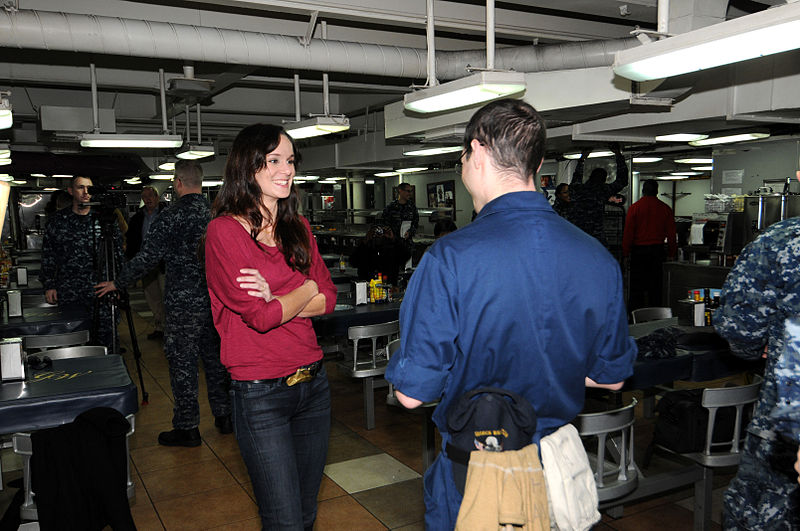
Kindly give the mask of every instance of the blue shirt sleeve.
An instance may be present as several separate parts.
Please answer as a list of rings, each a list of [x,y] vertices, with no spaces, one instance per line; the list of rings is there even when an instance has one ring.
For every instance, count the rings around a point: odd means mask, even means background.
[[[407,396],[426,402],[438,400],[441,396],[445,385],[448,371],[458,356],[458,311],[454,290],[456,285],[452,273],[444,268],[440,261],[429,252],[424,255],[409,284],[400,312],[401,334],[401,346],[397,353],[390,359],[385,376],[400,391]]]

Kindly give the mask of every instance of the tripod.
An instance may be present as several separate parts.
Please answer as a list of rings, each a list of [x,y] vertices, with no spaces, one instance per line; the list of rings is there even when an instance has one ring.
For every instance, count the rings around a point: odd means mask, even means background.
[[[111,344],[112,354],[119,354],[119,332],[117,327],[119,308],[125,312],[135,360],[142,397],[141,405],[148,405],[149,397],[144,385],[141,364],[141,353],[135,331],[127,290],[117,290],[106,295],[101,299],[95,297],[93,307],[93,323],[92,336],[98,339],[101,318],[100,311],[101,304],[108,304],[110,313]],[[99,241],[95,258],[95,266],[96,278],[100,280],[115,281],[118,266],[114,246],[114,234],[113,230],[116,219],[113,209],[105,205],[100,205],[100,222]]]

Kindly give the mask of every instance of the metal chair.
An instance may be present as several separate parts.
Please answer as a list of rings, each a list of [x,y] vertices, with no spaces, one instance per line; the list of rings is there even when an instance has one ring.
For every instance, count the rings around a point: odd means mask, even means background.
[[[365,419],[365,426],[369,431],[375,427],[374,398],[375,378],[381,379],[385,372],[388,359],[386,347],[391,340],[397,338],[399,331],[399,321],[395,320],[390,322],[363,326],[353,326],[348,329],[348,339],[353,342],[353,360],[346,360],[338,364],[341,371],[349,377],[363,379],[363,384]],[[359,352],[359,341],[371,339],[371,349],[363,349]]]
[[[633,433],[635,417],[634,412],[637,400],[633,397],[630,404],[614,410],[579,414],[573,422],[588,449],[596,448],[595,453],[588,453],[589,461],[593,466],[600,507],[614,505],[607,502],[624,496],[634,491],[638,485],[639,474],[634,461],[634,437]]]
[[[759,376],[755,376],[753,383],[739,386],[718,388],[707,388],[703,390],[701,405],[708,410],[708,419],[703,450],[699,452],[677,453],[663,446],[656,446],[661,450],[687,458],[702,466],[703,470],[702,478],[695,487],[694,507],[695,521],[695,529],[709,529],[711,524],[711,510],[714,468],[735,466],[739,464],[741,457],[740,448],[743,442],[743,422],[745,405],[752,410],[757,400],[762,380]],[[732,434],[716,434],[718,438],[723,437],[723,441],[713,442],[719,408],[735,407],[735,419]],[[702,521],[697,517],[702,514]]]
[[[631,311],[633,324],[662,319],[667,319],[673,316],[671,307],[648,307],[646,308],[641,308]]]
[[[84,345],[89,341],[90,333],[88,330],[82,330],[59,334],[52,334],[29,336],[23,336],[23,350],[29,352],[34,349],[37,350],[45,350],[54,348]]]
[[[41,354],[46,356],[52,360],[84,357],[101,356],[107,355],[107,347],[103,346],[91,346],[83,345],[81,346],[68,347],[48,350],[36,354]]]

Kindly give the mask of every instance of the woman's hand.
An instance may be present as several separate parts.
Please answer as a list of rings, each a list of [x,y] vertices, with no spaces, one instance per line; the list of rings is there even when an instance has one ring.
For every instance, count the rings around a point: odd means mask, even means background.
[[[271,301],[274,297],[271,292],[269,285],[257,269],[241,268],[240,272],[243,276],[236,277],[236,280],[239,284],[240,288],[249,290],[246,292],[251,296],[263,298],[267,302]]]

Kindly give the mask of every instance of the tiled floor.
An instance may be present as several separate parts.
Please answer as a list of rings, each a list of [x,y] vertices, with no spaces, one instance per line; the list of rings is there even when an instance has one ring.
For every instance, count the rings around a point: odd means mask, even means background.
[[[136,416],[136,431],[131,440],[131,459],[137,494],[130,507],[139,530],[217,529],[236,530],[261,529],[248,477],[233,435],[221,435],[216,431],[203,388],[200,392],[202,446],[195,448],[170,448],[157,445],[156,438],[159,432],[170,428],[172,402],[167,368],[160,341],[148,341],[145,336],[152,330],[143,300],[134,294],[135,326],[142,354],[141,362],[145,386],[149,394],[149,404],[141,407]],[[319,495],[319,511],[315,528],[321,530],[423,530],[422,466],[421,447],[423,415],[384,405],[382,399],[385,389],[376,392],[376,429],[367,431],[363,427],[361,383],[338,375],[334,362],[328,369],[333,399],[333,418],[326,472]],[[605,514],[595,530],[643,531],[669,528],[676,531],[692,528],[692,490],[688,488],[624,507],[622,518],[614,519]],[[716,475],[714,529],[719,529],[721,492],[731,475]],[[3,451],[5,482],[19,477],[18,463],[8,451]],[[127,327],[121,328],[122,344],[129,350],[125,355],[134,380],[138,381]],[[636,427],[637,449],[647,444],[651,423],[640,418]],[[0,494],[0,515],[4,513],[17,489],[5,488]]]

